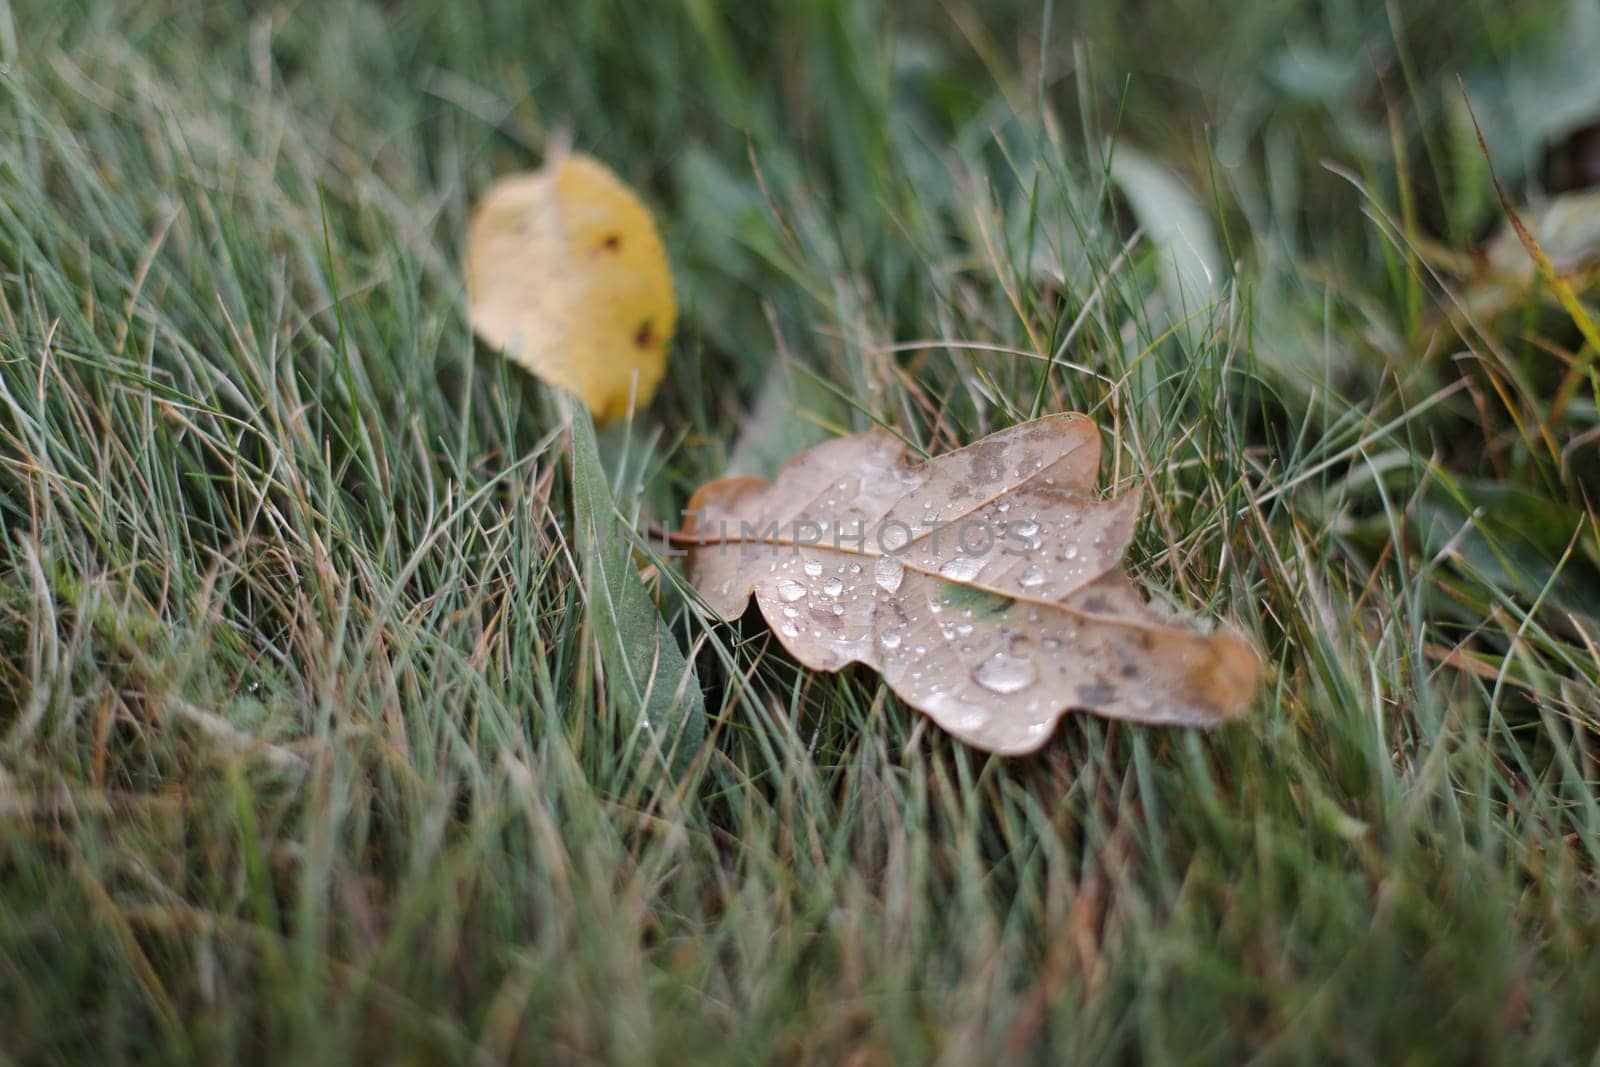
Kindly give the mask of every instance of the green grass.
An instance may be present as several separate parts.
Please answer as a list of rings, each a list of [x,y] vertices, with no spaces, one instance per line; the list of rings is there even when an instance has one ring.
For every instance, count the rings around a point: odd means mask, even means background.
[[[1497,167],[1521,198],[1542,179],[1497,93],[1569,38],[1558,2],[1197,4],[899,4],[525,3],[8,0],[0,15],[0,1058],[31,1061],[451,1059],[920,1062],[935,1059],[1592,1062],[1600,1045],[1600,518],[1600,418],[1592,369],[1552,412],[1562,380],[1595,356],[1549,294],[1528,285],[1483,311],[1470,251],[1500,220],[1483,162],[1462,138],[1458,73],[1486,120]],[[651,408],[598,441],[627,523],[672,522],[694,487],[738,462],[760,469],[809,439],[884,423],[934,453],[1044,411],[1090,411],[1105,429],[1105,487],[1142,491],[1146,510],[1129,566],[1160,598],[1235,623],[1264,650],[1269,683],[1245,720],[1207,735],[1069,717],[1037,757],[993,760],[940,737],[863,670],[816,677],[796,667],[756,620],[712,626],[666,565],[647,573],[706,695],[706,740],[666,766],[634,730],[639,708],[607,685],[585,537],[574,522],[570,443],[546,390],[472,342],[456,264],[472,196],[567,134],[643,189],[665,226],[685,309],[670,379]],[[1111,180],[1121,149],[1159,163],[1214,230],[1213,293],[1187,291],[1150,241],[1179,201]]]

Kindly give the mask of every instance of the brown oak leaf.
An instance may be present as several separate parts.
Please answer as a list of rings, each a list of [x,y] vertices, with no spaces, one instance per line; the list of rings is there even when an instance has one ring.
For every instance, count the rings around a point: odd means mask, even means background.
[[[1099,431],[1084,415],[1062,414],[1027,422],[926,462],[911,463],[902,442],[885,430],[834,439],[794,457],[771,482],[732,476],[705,484],[693,497],[679,542],[689,544],[686,572],[713,612],[727,621],[741,616],[752,594],[780,642],[806,667],[830,672],[856,661],[875,669],[901,698],[953,736],[979,749],[1011,755],[1037,750],[1070,708],[1138,722],[1210,726],[1244,712],[1260,685],[1261,664],[1251,644],[1230,631],[1207,632],[1148,606],[1119,566],[1134,529],[1139,500],[1134,494],[1103,500],[1094,492],[1100,453]]]

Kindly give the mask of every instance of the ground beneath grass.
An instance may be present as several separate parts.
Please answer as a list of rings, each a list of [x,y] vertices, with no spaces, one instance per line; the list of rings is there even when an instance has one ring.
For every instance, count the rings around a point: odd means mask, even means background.
[[[0,1059],[34,1061],[270,1060],[1041,1061],[1577,1062],[1600,1048],[1600,518],[1600,413],[1584,318],[1600,318],[1594,197],[1600,20],[1589,2],[1168,4],[526,3],[9,0],[0,24]],[[549,391],[472,342],[457,268],[467,209],[489,180],[570,139],[642,189],[665,228],[684,310],[671,374],[653,405],[597,441],[620,508],[610,529],[672,523],[695,486],[734,467],[760,472],[817,439],[883,424],[932,455],[1044,412],[1087,411],[1104,430],[1103,488],[1145,500],[1130,569],[1161,601],[1235,625],[1263,650],[1269,681],[1249,716],[1210,734],[1070,718],[1036,757],[994,760],[941,737],[864,670],[817,676],[797,667],[753,615],[733,628],[708,621],[668,561],[644,561],[658,605],[705,691],[704,739],[665,763],[639,738],[639,707],[604,676],[608,632],[575,530],[570,439]],[[1577,304],[1565,309],[1505,226],[1462,92],[1466,89],[1512,200],[1537,228],[1554,197],[1577,213],[1543,231]]]

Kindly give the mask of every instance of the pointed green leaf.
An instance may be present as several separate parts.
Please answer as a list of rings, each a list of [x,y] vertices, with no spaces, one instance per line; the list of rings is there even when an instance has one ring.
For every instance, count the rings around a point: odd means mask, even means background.
[[[705,705],[697,677],[658,611],[636,569],[629,539],[623,533],[613,492],[600,460],[591,416],[581,403],[566,404],[572,427],[572,486],[577,550],[580,557],[585,600],[598,645],[609,697],[613,707],[638,716],[638,729],[649,732],[649,742],[678,767],[699,748],[705,733]]]

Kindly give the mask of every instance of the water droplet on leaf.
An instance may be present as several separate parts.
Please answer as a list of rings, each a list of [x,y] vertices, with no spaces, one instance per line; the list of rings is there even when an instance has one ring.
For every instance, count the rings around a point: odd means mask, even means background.
[[[973,679],[984,688],[1002,695],[1018,692],[1033,684],[1037,678],[1037,670],[1031,660],[1004,653],[996,653],[973,671]]]
[[[943,565],[940,569],[941,575],[954,581],[963,582],[970,582],[981,572],[987,561],[981,558],[973,557],[955,557]]]

